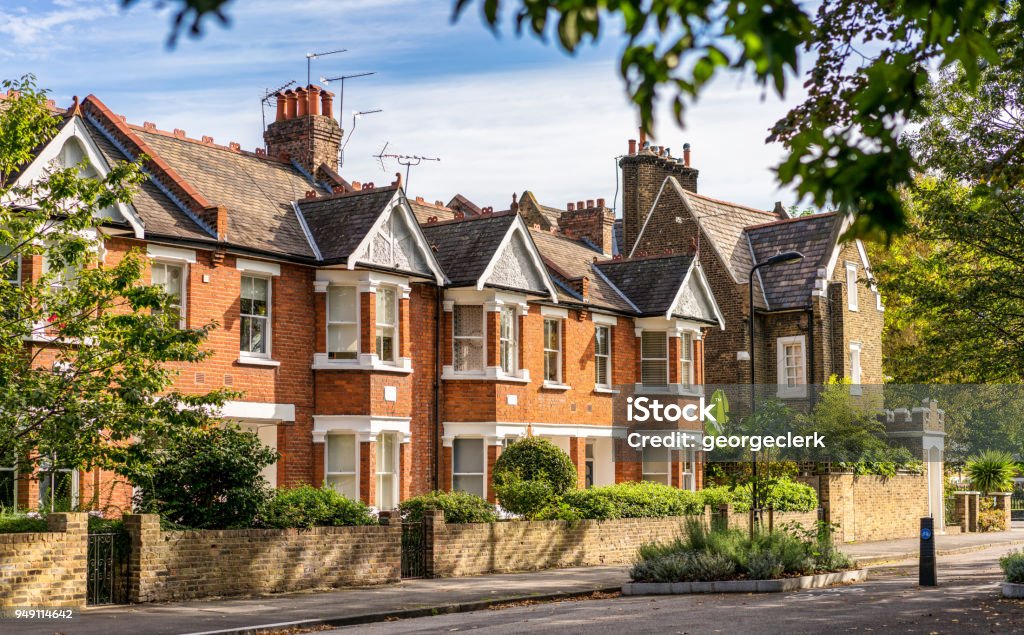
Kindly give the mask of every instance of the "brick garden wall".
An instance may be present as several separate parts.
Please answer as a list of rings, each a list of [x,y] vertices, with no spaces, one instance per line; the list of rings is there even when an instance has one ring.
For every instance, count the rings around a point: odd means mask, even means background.
[[[919,518],[929,515],[928,502],[928,484],[926,475],[901,474],[888,478],[873,475],[855,476],[851,474],[834,474],[797,478],[817,490],[828,521],[839,525],[837,539],[841,542],[860,542],[904,538],[916,536],[919,528]]]
[[[170,601],[212,596],[284,592],[313,588],[379,584],[399,581],[401,571],[401,526],[321,527],[304,530],[290,529],[161,531],[157,515],[126,515],[124,519],[132,541],[129,581],[129,599],[133,602]]]
[[[83,513],[60,513],[47,515],[48,532],[0,534],[0,607],[68,607],[83,608],[86,602],[87,515]]]
[[[646,543],[668,541],[681,536],[686,518],[666,518],[567,521],[522,521],[474,524],[448,524],[435,515],[432,534],[428,529],[428,544],[432,540],[432,550],[428,554],[428,566],[433,577],[453,577],[497,573],[518,572],[567,567],[631,564],[635,559],[640,546]]]

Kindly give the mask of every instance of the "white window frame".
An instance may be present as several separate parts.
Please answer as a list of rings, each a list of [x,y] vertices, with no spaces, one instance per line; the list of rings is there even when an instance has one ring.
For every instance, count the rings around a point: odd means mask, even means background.
[[[456,477],[464,476],[467,477],[479,477],[481,482],[481,497],[486,499],[488,494],[487,463],[487,443],[486,439],[478,437],[456,437],[452,442],[452,480],[451,485],[452,491],[456,491],[455,487]],[[456,472],[457,450],[460,441],[479,441],[482,449],[481,464],[482,468],[482,472]]]
[[[644,447],[641,452],[641,481],[659,483],[672,486],[672,459],[671,452],[668,448],[660,447],[662,448]],[[655,472],[647,471],[648,463],[646,456],[649,453],[664,452],[664,460],[649,461],[652,463],[661,463],[665,465],[665,472]]]
[[[18,506],[18,470],[16,462],[15,465],[7,466],[0,464],[0,472],[10,472],[12,476],[12,507],[5,511],[16,511]]]
[[[246,278],[250,278],[256,280],[263,280],[267,286],[267,312],[265,316],[261,316],[243,313],[240,305],[239,316],[239,343],[240,357],[246,358],[267,359],[271,359],[272,351],[272,329],[273,307],[272,276],[266,275],[258,275],[244,271],[241,276],[242,282]],[[245,351],[241,349],[241,338],[242,318],[247,317],[266,320],[266,340],[265,353]],[[242,297],[240,290],[240,302]]]
[[[154,268],[158,266],[168,268],[173,267],[181,270],[181,293],[178,299],[179,325],[180,328],[185,328],[187,321],[187,291],[189,270],[187,262],[171,260],[155,259],[151,262],[151,281],[153,277]]]
[[[374,480],[376,505],[379,509],[388,510],[397,508],[399,502],[400,459],[400,434],[392,432],[381,432],[377,437],[375,446],[376,458],[376,471]],[[387,472],[381,470],[383,449],[386,444],[385,439],[390,439],[392,446],[391,451],[392,457],[393,471]],[[393,507],[387,508],[383,507],[383,478],[387,476],[391,476],[391,496],[394,503]]]
[[[849,310],[855,312],[859,311],[858,294],[858,286],[857,282],[858,276],[858,269],[856,263],[849,262],[845,263],[847,294],[847,304]]]
[[[8,265],[14,263],[13,277],[4,279],[13,286],[21,287],[22,267],[22,257],[21,253],[16,253],[13,259],[3,264]],[[10,254],[9,248],[4,248],[9,250],[6,254]]]
[[[360,307],[360,295],[358,285],[330,284],[327,286],[325,310],[326,318],[326,328],[325,333],[326,341],[325,348],[328,359],[332,362],[358,362],[361,350]],[[331,326],[353,326],[356,340],[355,357],[349,358],[331,357],[332,353],[340,351],[331,351],[330,346],[331,341],[330,334]],[[334,319],[331,313],[331,290],[349,289],[353,292],[355,304],[354,311],[355,321],[350,321]]]
[[[486,348],[487,336],[487,328],[485,307],[481,304],[457,304],[453,306],[452,315],[452,356],[453,371],[457,373],[472,374],[483,374],[487,363],[487,352]],[[478,340],[481,352],[479,368],[459,368],[459,357],[457,353],[457,344],[459,340],[467,341]],[[481,330],[479,336],[473,335],[459,335],[457,328],[458,322],[457,314],[460,308],[465,309],[471,308],[480,311]]]
[[[777,364],[777,382],[778,388],[777,397],[804,397],[807,393],[806,387],[807,381],[807,358],[806,335],[779,337],[776,342]],[[800,345],[800,366],[801,372],[797,382],[793,385],[788,384],[787,363],[787,346]]]
[[[585,489],[593,488],[596,475],[595,450],[594,443],[594,439],[588,439],[585,445],[584,477]]]
[[[327,477],[336,476],[342,477],[347,476],[353,476],[354,490],[354,496],[353,500],[359,500],[360,490],[360,476],[359,472],[360,460],[360,445],[358,435],[353,432],[333,432],[325,435],[324,450],[324,486],[331,486]],[[330,453],[330,442],[332,437],[342,437],[344,436],[351,437],[353,442],[353,471],[329,471],[330,465],[329,459]]]
[[[680,449],[681,473],[681,479],[680,488],[686,490],[696,491],[695,476],[696,465],[695,464],[696,454],[694,449]]]
[[[859,342],[852,342],[849,344],[850,374],[851,386],[850,391],[852,395],[858,395],[862,394],[861,384],[862,382],[862,366],[861,362],[862,344]]]
[[[48,469],[40,469],[39,476],[38,501],[40,511],[52,511],[54,502],[53,477],[54,473],[71,473],[71,479],[70,506],[73,510],[79,503],[79,472],[77,469],[59,468],[54,469],[52,466]],[[47,478],[50,479],[51,486],[49,488],[49,503],[44,507],[44,501],[42,500],[43,490],[42,481]]]
[[[645,330],[641,332],[640,345],[641,384],[653,386],[667,386],[670,378],[669,367],[669,358],[668,333],[665,331]],[[643,341],[645,336],[654,336],[659,335],[665,339],[665,352],[664,357],[644,357],[644,352]],[[662,383],[647,382],[644,375],[645,361],[664,361],[664,373],[665,381]]]
[[[397,287],[389,285],[381,285],[374,291],[375,313],[374,336],[374,354],[380,362],[391,365],[397,365],[400,357],[400,332],[399,334],[401,292]],[[394,301],[394,323],[390,324],[381,321],[382,312],[380,308],[381,297],[390,293]],[[380,342],[384,336],[377,333],[381,330],[390,330],[392,339],[392,356],[388,358],[382,358]]]
[[[561,318],[545,317],[543,324],[543,340],[544,368],[543,383],[547,385],[562,385],[564,381],[563,370],[563,350],[564,346],[563,339],[563,321]],[[549,323],[556,325],[556,333],[558,345],[557,349],[548,348],[548,327]],[[555,358],[557,366],[555,375],[555,379],[549,379],[549,370],[548,361],[549,353],[557,353]]]
[[[688,389],[693,387],[694,381],[693,333],[689,332],[685,332],[680,335],[680,385],[684,388]]]
[[[503,373],[507,375],[516,375],[519,369],[518,359],[519,345],[519,337],[518,312],[515,306],[499,306],[499,365]],[[509,317],[510,333],[506,338],[505,319]],[[506,365],[506,356],[509,361]]]
[[[613,383],[612,372],[612,326],[597,324],[595,327],[594,344],[595,356],[595,386],[599,388],[611,388]],[[600,339],[598,335],[602,330],[607,334],[605,339],[607,350],[603,353],[598,353],[598,343]],[[605,371],[605,382],[599,382],[599,370],[603,364]]]

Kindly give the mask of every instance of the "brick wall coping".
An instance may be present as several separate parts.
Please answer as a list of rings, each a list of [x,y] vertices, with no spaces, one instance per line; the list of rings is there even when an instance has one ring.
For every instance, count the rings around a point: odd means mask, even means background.
[[[40,542],[61,541],[65,539],[66,532],[29,532],[7,533],[0,533],[0,544],[22,543],[33,542]]]
[[[258,528],[236,529],[189,529],[161,530],[160,534],[168,538],[175,537],[197,536],[215,538],[245,537],[264,538],[299,535],[326,535],[360,533],[372,533],[380,530],[385,525],[355,525],[351,526],[317,526],[309,528]]]

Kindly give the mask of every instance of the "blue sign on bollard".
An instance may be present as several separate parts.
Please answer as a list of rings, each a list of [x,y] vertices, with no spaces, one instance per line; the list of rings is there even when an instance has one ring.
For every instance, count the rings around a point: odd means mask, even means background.
[[[921,540],[930,540],[932,537],[932,530],[926,527],[921,529]]]

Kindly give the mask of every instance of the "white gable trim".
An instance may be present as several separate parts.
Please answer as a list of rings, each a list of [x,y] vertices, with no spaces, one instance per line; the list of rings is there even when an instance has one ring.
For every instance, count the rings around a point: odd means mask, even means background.
[[[52,161],[57,160],[66,143],[73,138],[80,142],[91,166],[95,168],[102,178],[110,172],[110,166],[103,157],[80,117],[74,116],[65,124],[54,138],[46,145],[29,165],[19,176],[14,184],[24,187],[28,186],[33,182],[44,178],[46,170]],[[144,225],[141,219],[130,206],[119,202],[115,204],[116,209],[132,228],[136,238],[144,238]]]
[[[313,237],[306,221],[297,202],[292,200],[292,207],[307,242],[313,252],[315,257],[318,261],[322,261],[323,259],[322,255]]]
[[[682,295],[685,291],[690,280],[691,276],[696,276],[696,280],[698,284],[708,296],[716,319],[720,327],[720,329],[724,331],[726,327],[724,317],[711,290],[710,286],[699,264],[698,260],[694,258],[689,269],[666,312],[665,319],[673,319],[672,314]]]
[[[477,290],[482,290],[492,275],[501,255],[511,242],[513,238],[517,233],[522,236],[532,263],[539,274],[548,292],[551,301],[557,303],[557,295],[552,282],[535,244],[521,216],[516,214],[513,220],[501,242],[492,255],[491,259],[476,284]]]
[[[839,255],[845,243],[840,239],[853,224],[853,216],[848,214],[843,216],[837,235],[837,239],[829,259],[826,269],[826,280],[831,280],[838,262]],[[880,304],[880,294],[877,288],[876,282],[872,273],[870,263],[863,242],[858,238],[854,240],[857,249],[861,263],[864,268],[866,277],[869,283],[869,288],[877,295],[876,299]]]
[[[386,205],[384,211],[380,213],[374,223],[354,250],[348,259],[347,268],[352,270],[360,263],[370,266],[377,265],[375,263],[358,259],[356,255],[365,252],[369,253],[370,244],[374,237],[390,214],[398,212],[411,229],[415,242],[426,262],[429,269],[438,285],[446,284],[447,280],[424,237],[403,192],[399,188]]]

